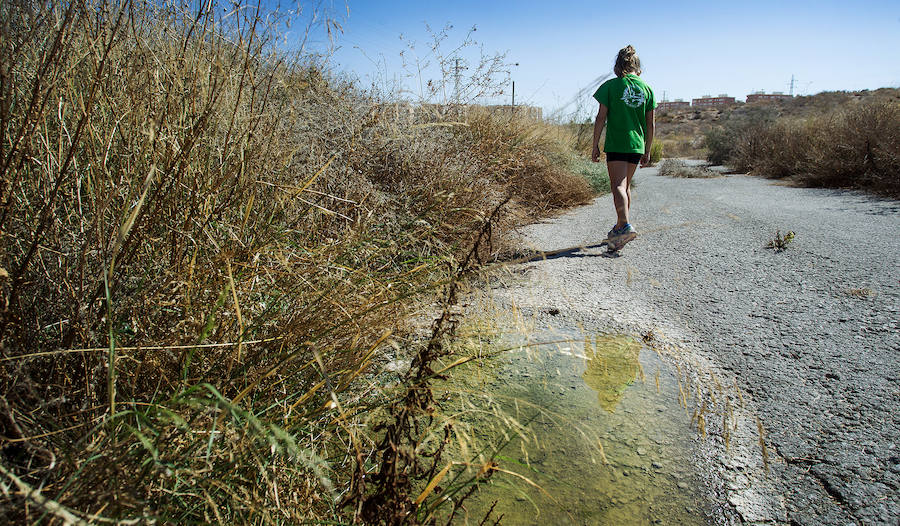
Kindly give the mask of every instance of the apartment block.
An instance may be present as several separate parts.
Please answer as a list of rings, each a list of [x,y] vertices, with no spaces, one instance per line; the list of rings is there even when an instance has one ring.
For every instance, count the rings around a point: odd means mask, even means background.
[[[681,99],[677,99],[674,101],[666,101],[658,103],[657,109],[661,111],[676,109],[690,108],[690,103]]]

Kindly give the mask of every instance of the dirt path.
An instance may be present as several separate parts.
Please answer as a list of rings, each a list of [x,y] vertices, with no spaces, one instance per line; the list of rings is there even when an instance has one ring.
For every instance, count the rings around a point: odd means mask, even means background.
[[[766,431],[771,472],[767,480],[756,459],[737,446],[719,457],[732,506],[747,523],[838,524],[898,524],[900,517],[900,343],[900,204],[856,193],[777,186],[763,179],[737,175],[710,179],[673,179],[658,177],[654,168],[638,172],[632,221],[641,235],[616,258],[601,257],[603,248],[564,251],[545,260],[513,265],[511,269],[528,277],[496,288],[495,296],[552,325],[602,327],[642,333],[652,328],[743,389],[749,404],[743,425],[745,433],[759,415]],[[524,234],[535,249],[545,251],[595,244],[614,223],[610,196],[554,220],[529,227]],[[763,247],[778,229],[796,231],[796,239],[780,254]]]

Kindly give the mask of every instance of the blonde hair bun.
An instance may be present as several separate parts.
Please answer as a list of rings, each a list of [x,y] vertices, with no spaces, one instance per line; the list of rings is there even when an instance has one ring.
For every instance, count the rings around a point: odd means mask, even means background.
[[[640,75],[642,71],[639,57],[637,56],[635,48],[632,45],[628,45],[619,51],[615,60],[614,71],[617,77],[622,77],[628,73],[632,73]]]

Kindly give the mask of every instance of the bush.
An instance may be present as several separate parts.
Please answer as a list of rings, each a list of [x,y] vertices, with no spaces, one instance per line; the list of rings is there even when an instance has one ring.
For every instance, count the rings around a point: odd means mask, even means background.
[[[706,160],[711,164],[720,166],[728,162],[732,157],[735,143],[737,139],[734,135],[733,131],[721,126],[706,131],[704,145],[707,150]]]
[[[853,108],[845,109],[809,122],[802,128],[804,133],[789,143],[789,148],[795,151],[803,163],[794,173],[801,182],[813,186],[851,187],[868,189],[889,195],[900,196],[900,103],[861,103]]]
[[[737,170],[745,172],[751,159],[757,158],[762,145],[759,140],[760,134],[772,124],[777,117],[777,109],[766,106],[760,107],[752,106],[743,108],[739,111],[732,112],[722,126],[707,130],[705,144],[708,151],[706,160],[713,165],[720,165],[727,164]]]
[[[707,133],[708,160],[714,164],[727,164],[734,169],[773,178],[791,177],[807,186],[849,187],[865,189],[890,195],[900,195],[900,103],[874,99],[858,102],[849,102],[837,109],[829,109],[801,117],[783,117],[775,119],[770,115],[758,115],[752,119],[737,117],[729,120],[722,127]]]

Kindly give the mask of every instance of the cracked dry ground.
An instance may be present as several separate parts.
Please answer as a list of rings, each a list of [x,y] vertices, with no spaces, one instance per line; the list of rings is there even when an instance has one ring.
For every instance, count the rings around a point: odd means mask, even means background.
[[[599,257],[602,249],[570,250],[546,260],[528,263],[528,282],[498,292],[500,297],[538,315],[550,308],[562,310],[554,323],[640,330],[664,326],[706,362],[736,379],[765,425],[772,466],[770,481],[781,508],[754,518],[737,512],[747,522],[817,524],[900,524],[900,317],[900,203],[854,192],[793,188],[749,176],[726,176],[709,179],[675,179],[659,177],[653,167],[637,172],[632,218],[640,236],[616,258]],[[549,222],[530,226],[524,233],[529,244],[542,251],[596,244],[614,222],[611,198],[607,196]],[[764,248],[778,229],[796,231],[795,241],[781,254]]]

